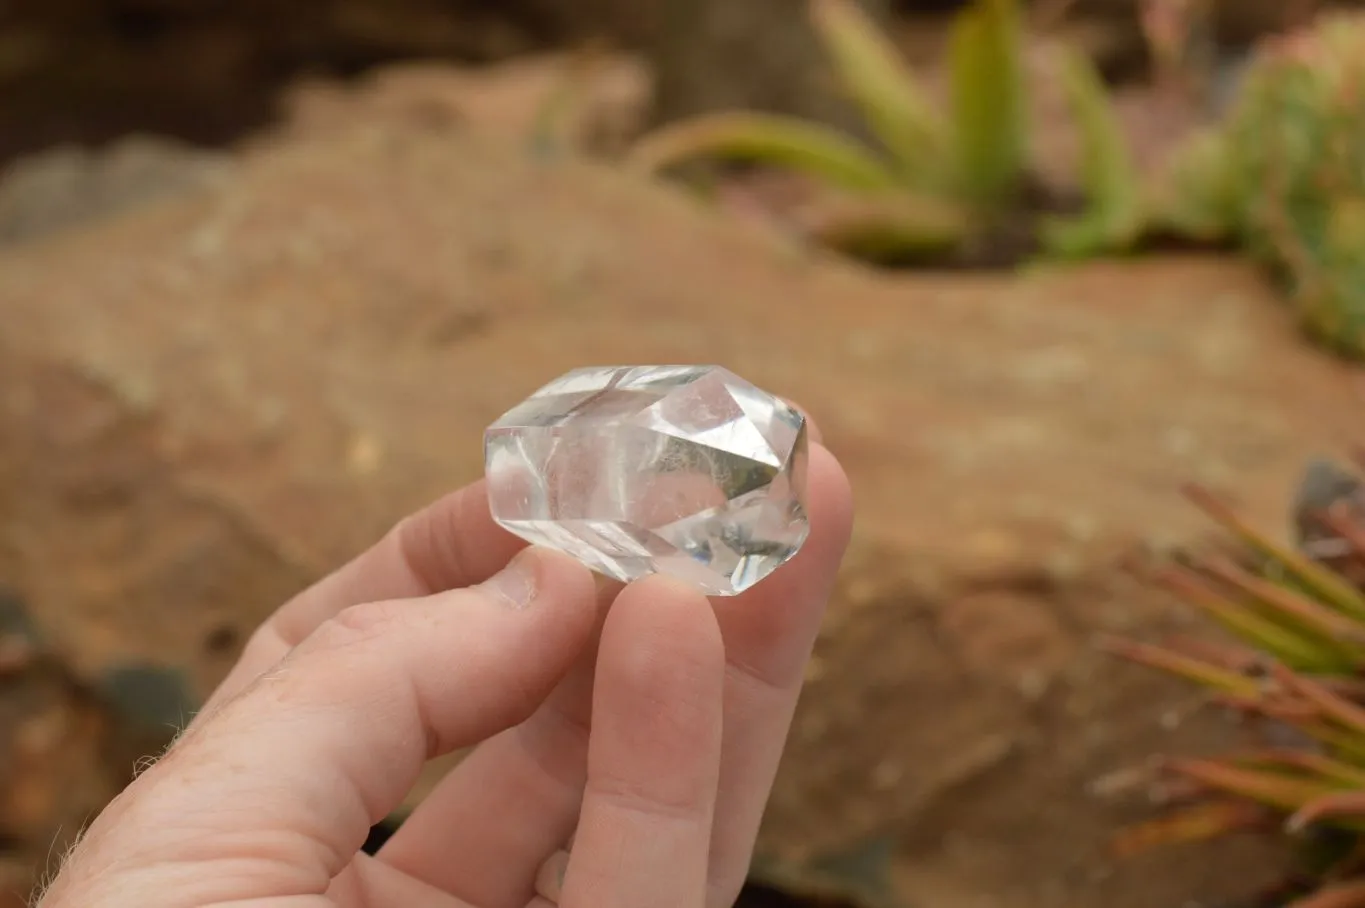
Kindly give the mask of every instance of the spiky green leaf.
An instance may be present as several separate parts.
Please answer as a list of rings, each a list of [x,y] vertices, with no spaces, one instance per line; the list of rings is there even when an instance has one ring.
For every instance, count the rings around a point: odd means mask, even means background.
[[[835,130],[792,117],[754,112],[728,112],[702,116],[658,129],[638,142],[627,157],[626,165],[637,171],[655,173],[695,159],[712,159],[753,162],[783,167],[809,175],[832,187],[848,191],[883,191],[895,189],[900,182],[872,150]]]
[[[1243,603],[1227,598],[1192,572],[1175,569],[1161,571],[1159,578],[1187,602],[1203,610],[1230,631],[1250,644],[1295,668],[1314,671],[1348,670],[1352,663],[1332,642],[1305,635],[1297,629],[1268,619],[1249,608]]]
[[[1027,160],[1026,112],[1022,63],[1022,25],[1017,0],[976,0],[959,13],[952,30],[950,53],[952,77],[952,116],[953,153],[961,190],[978,204],[995,207],[1010,201],[1020,187]]]
[[[1098,647],[1117,657],[1183,678],[1203,687],[1248,699],[1257,697],[1262,689],[1256,680],[1239,673],[1172,650],[1126,639],[1104,638],[1097,643]]]
[[[1043,227],[1044,246],[1054,255],[1076,257],[1128,250],[1137,239],[1143,226],[1141,184],[1123,132],[1100,74],[1089,57],[1078,50],[1067,48],[1060,53],[1059,74],[1071,116],[1079,132],[1082,146],[1082,184],[1088,209],[1079,217],[1050,219]]]
[[[852,101],[859,107],[871,130],[892,155],[898,170],[910,186],[928,186],[940,180],[946,149],[945,124],[897,49],[854,0],[812,0],[811,13],[815,31],[826,47],[838,77]]]
[[[1197,486],[1186,486],[1186,495],[1199,507],[1262,557],[1279,566],[1283,571],[1306,591],[1316,596],[1332,607],[1357,619],[1365,620],[1365,594],[1340,576],[1282,545],[1277,544],[1253,528],[1230,508],[1207,490]]]
[[[959,207],[937,198],[916,196],[906,193],[889,193],[884,195],[851,197],[832,200],[812,214],[809,232],[822,244],[866,260],[888,264],[902,264],[938,258],[963,244],[971,229],[971,221],[967,213]]]
[[[1272,814],[1259,805],[1245,801],[1228,800],[1202,803],[1171,812],[1163,816],[1125,828],[1113,839],[1112,846],[1115,853],[1124,857],[1132,856],[1159,846],[1210,840],[1238,831],[1267,828],[1271,823]]]
[[[1244,769],[1215,760],[1180,760],[1170,762],[1171,770],[1217,790],[1249,799],[1280,810],[1291,812],[1339,790],[1338,786],[1329,783],[1271,771]]]

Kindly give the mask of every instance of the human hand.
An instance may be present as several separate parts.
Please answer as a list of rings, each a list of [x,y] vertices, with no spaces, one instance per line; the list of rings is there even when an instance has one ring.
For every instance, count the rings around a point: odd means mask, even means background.
[[[850,533],[851,503],[847,480],[830,452],[812,443],[808,476],[811,537],[796,558],[746,594],[713,602],[675,581],[655,576],[624,586],[599,583],[578,563],[548,550],[529,548],[492,522],[480,481],[406,519],[373,548],[282,607],[250,640],[234,670],[177,741],[94,821],[43,898],[41,908],[186,908],[212,905],[460,908],[728,908],[743,883],[813,643]],[[359,852],[370,828],[401,803],[428,758],[476,744],[373,858]]]

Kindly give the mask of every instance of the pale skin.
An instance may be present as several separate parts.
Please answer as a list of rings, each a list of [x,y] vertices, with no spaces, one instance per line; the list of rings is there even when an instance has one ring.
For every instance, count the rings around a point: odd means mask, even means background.
[[[547,908],[547,894],[563,908],[728,908],[742,886],[814,641],[851,531],[851,499],[846,477],[829,451],[814,443],[809,468],[810,539],[794,559],[743,596],[710,600],[676,581],[654,576],[626,586],[604,584],[567,556],[523,545],[491,522],[482,482],[457,491],[405,520],[373,548],[286,604],[254,634],[236,667],[175,744],[92,823],[39,904],[43,908],[185,908],[218,905],[258,908]],[[358,853],[370,827],[399,806],[428,757],[477,744],[374,857]]]

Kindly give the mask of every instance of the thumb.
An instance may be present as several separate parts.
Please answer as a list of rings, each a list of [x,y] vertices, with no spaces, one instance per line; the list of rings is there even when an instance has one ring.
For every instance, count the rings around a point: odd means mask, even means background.
[[[44,906],[202,904],[324,892],[360,849],[369,828],[401,802],[428,758],[475,743],[527,718],[567,671],[593,631],[595,587],[588,569],[559,554],[528,548],[485,584],[426,597],[355,606],[323,624],[273,668],[212,712],[198,718],[162,760],[146,771],[98,818],[50,890]]]

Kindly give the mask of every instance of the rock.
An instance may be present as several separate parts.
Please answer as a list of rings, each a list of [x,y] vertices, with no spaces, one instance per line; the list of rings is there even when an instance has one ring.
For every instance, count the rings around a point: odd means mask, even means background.
[[[19,159],[0,171],[0,245],[27,239],[82,222],[117,215],[137,205],[148,203],[208,184],[231,165],[228,155],[188,147],[168,140],[134,136],[97,151],[67,145]]]
[[[73,679],[41,646],[20,598],[0,590],[0,906],[29,904],[24,897],[65,853],[88,821],[130,780],[136,759],[155,748],[166,732],[159,728],[149,738],[145,728],[127,728],[100,699]]]
[[[388,66],[354,81],[305,80],[293,86],[284,97],[282,125],[252,140],[261,143],[289,142],[348,131],[358,119],[375,126],[385,122],[397,130],[457,128],[475,131],[538,151],[589,150],[598,153],[616,153],[639,132],[649,98],[650,80],[646,65],[634,55],[588,52],[538,56],[468,70],[443,64],[417,63]]]
[[[640,59],[624,54],[586,53],[578,55],[543,55],[475,69],[427,63],[390,66],[353,81],[305,79],[291,86],[281,100],[281,121],[272,131],[244,140],[247,146],[322,137],[347,129],[357,119],[398,129],[464,128],[509,140],[548,155],[586,150],[608,154],[619,152],[640,127],[649,93],[649,77]],[[227,152],[199,148],[164,137],[132,135],[98,148],[62,145],[16,159],[0,169],[0,246],[71,228],[201,188],[225,177],[236,160]]]
[[[1092,652],[1088,639],[1102,629],[1150,636],[1174,625],[1170,601],[1130,581],[1117,564],[1149,541],[1198,542],[1212,529],[1177,492],[1191,478],[1233,493],[1250,517],[1276,530],[1304,461],[1358,439],[1360,405],[1349,370],[1301,343],[1287,314],[1251,269],[1219,260],[1159,259],[1008,276],[870,274],[722,219],[680,194],[572,159],[550,160],[454,129],[383,124],[265,146],[247,156],[225,183],[82,230],[11,248],[0,261],[0,463],[0,575],[30,604],[37,630],[81,682],[95,686],[119,665],[161,666],[203,697],[253,626],[289,595],[368,545],[405,513],[481,473],[481,428],[546,379],[586,362],[716,361],[807,406],[851,474],[860,510],[856,539],[821,642],[763,834],[762,853],[785,867],[844,853],[861,841],[895,841],[895,880],[912,903],[1125,908],[1244,893],[1275,865],[1245,842],[1113,864],[1104,839],[1145,806],[1090,794],[1090,784],[1155,752],[1227,745],[1232,731],[1212,720],[1162,724],[1193,692]]]

